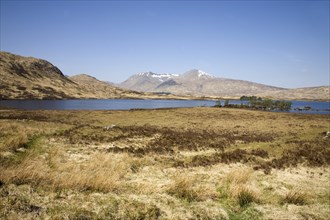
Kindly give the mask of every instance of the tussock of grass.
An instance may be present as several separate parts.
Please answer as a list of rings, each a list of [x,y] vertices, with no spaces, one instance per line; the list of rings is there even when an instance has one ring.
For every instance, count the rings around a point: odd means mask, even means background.
[[[219,195],[220,199],[225,200],[234,200],[241,207],[245,207],[249,205],[253,202],[259,202],[259,194],[257,189],[252,183],[253,179],[252,178],[252,170],[247,168],[243,168],[239,169],[236,169],[226,175],[225,182],[221,183],[221,187],[218,188]]]
[[[27,134],[26,133],[21,131],[22,132],[20,132],[14,136],[6,140],[2,147],[3,152],[4,151],[6,150],[14,152],[18,150],[19,148],[23,148],[27,146],[28,138]]]
[[[169,187],[167,190],[167,193],[180,199],[185,200],[189,202],[202,200],[203,195],[201,189],[196,189],[198,188],[194,187],[196,179],[195,178],[184,175],[178,175],[173,178],[173,182]]]
[[[51,178],[55,187],[74,188],[82,190],[111,191],[117,189],[120,185],[120,181],[125,175],[129,170],[129,158],[124,156],[120,160],[116,159],[111,155],[100,154],[96,154],[89,160],[81,164],[75,164],[75,162],[69,162],[64,166],[60,166],[58,171],[52,174]]]
[[[258,202],[259,200],[257,191],[250,186],[240,185],[239,185],[235,187],[231,187],[230,192],[232,196],[236,199],[240,207],[245,207],[249,205],[253,202]]]
[[[287,193],[282,197],[281,202],[283,204],[287,203],[290,204],[300,205],[304,205],[308,203],[308,195],[306,193],[295,190],[292,190]]]
[[[41,184],[49,184],[50,182],[48,178],[49,177],[48,172],[48,171],[44,166],[42,161],[38,160],[33,161],[29,161],[28,162],[29,158],[28,156],[23,162],[13,169],[8,169],[8,172],[5,172],[4,175],[3,179],[7,182],[12,182],[16,184],[31,184],[35,186]]]
[[[227,175],[227,179],[226,179],[228,183],[237,185],[238,184],[245,184],[251,179],[252,171],[251,169],[247,168],[239,168],[234,170]]]
[[[11,122],[9,123],[0,123],[0,153],[3,152],[9,151],[10,152],[16,152],[18,149],[27,147],[27,144],[31,135],[31,130],[27,127],[25,127],[16,122],[17,123],[13,123]]]

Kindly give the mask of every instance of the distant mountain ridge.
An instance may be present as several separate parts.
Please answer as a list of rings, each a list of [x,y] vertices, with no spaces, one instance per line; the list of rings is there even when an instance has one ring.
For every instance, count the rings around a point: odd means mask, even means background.
[[[151,73],[153,74],[147,73],[141,74],[141,73],[134,75],[119,85],[120,87],[139,91],[158,92],[169,92],[178,95],[209,96],[233,96],[252,95],[266,91],[271,91],[284,90],[284,88],[275,87],[241,80],[236,80],[216,77],[208,73],[201,70],[194,69],[180,75],[168,74],[162,78],[163,74]]]
[[[329,87],[303,88],[293,89],[289,89],[267,85],[243,80],[239,80],[216,77],[204,71],[196,69],[194,69],[181,74],[161,74],[150,72],[136,74],[130,77],[125,81],[117,85],[123,88],[144,92],[156,92],[171,93],[177,95],[201,96],[212,97],[238,98],[242,96],[250,96],[254,95],[277,99],[316,99],[329,100]]]

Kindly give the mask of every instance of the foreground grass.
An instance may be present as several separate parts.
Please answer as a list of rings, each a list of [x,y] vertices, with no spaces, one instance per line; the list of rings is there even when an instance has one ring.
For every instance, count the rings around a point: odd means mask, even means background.
[[[42,218],[79,219],[198,219],[328,219],[330,214],[329,191],[329,179],[330,151],[329,138],[325,138],[325,132],[330,130],[329,126],[330,120],[327,115],[309,115],[263,112],[235,109],[192,108],[187,109],[138,110],[130,111],[34,111],[0,110],[0,218],[12,219]]]

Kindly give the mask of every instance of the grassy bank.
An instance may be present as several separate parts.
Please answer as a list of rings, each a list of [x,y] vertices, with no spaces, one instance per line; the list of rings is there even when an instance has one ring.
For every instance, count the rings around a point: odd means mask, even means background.
[[[265,112],[237,109],[190,108],[184,109],[140,110],[126,111],[40,111],[0,110],[0,218],[11,219],[19,218],[88,219],[302,219],[327,219],[330,214],[329,192],[330,138],[325,137],[329,127],[330,120],[328,115],[309,115]]]

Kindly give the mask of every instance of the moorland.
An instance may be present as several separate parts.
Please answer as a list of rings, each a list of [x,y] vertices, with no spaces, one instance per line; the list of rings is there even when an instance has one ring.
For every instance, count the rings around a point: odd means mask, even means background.
[[[0,219],[202,219],[327,219],[330,215],[330,173],[329,169],[330,159],[329,115],[316,115],[280,113],[239,109],[199,107],[195,108],[113,111],[67,111],[62,110],[32,111],[8,109],[0,109]]]

